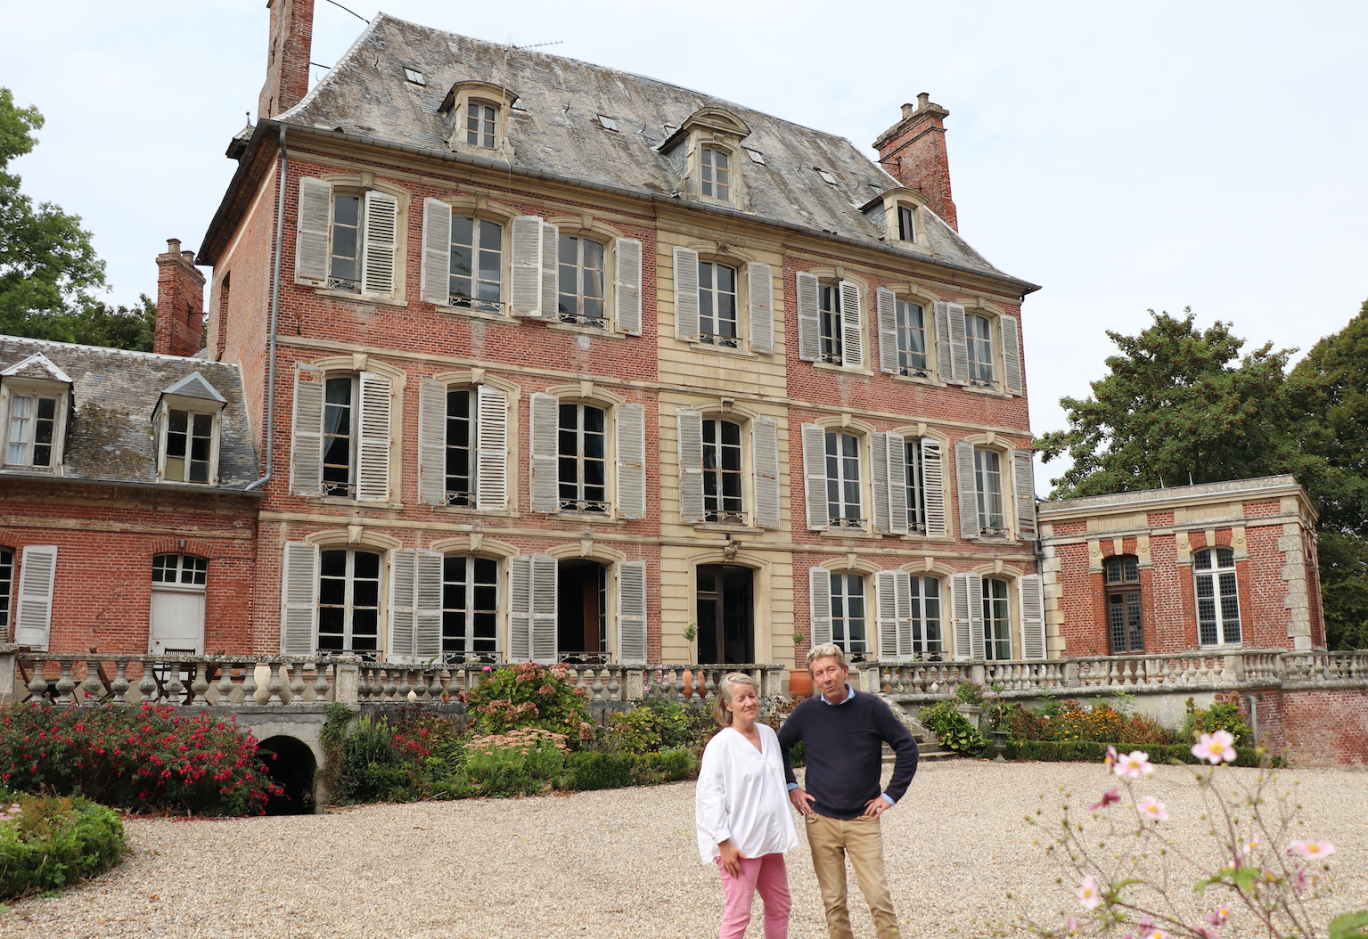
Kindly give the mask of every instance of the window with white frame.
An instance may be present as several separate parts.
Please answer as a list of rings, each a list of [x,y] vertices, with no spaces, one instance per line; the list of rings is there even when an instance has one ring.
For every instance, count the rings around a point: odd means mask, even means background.
[[[449,555],[443,559],[441,651],[447,661],[461,661],[470,654],[484,660],[493,660],[499,650],[498,634],[499,600],[499,563],[493,559],[473,556]]]
[[[850,281],[823,281],[810,272],[797,272],[796,279],[800,359],[808,361],[861,369],[864,365],[860,294],[858,285]]]
[[[322,495],[355,497],[356,446],[357,438],[356,432],[355,405],[358,398],[357,377],[353,375],[333,376],[326,378],[324,405],[322,473]]]
[[[727,152],[713,147],[703,146],[700,153],[700,162],[701,166],[700,181],[702,195],[729,202],[731,189],[730,172],[730,157]]]
[[[66,395],[64,390],[46,390],[40,385],[7,381],[7,411],[5,427],[5,465],[46,470],[60,465]]]
[[[993,345],[990,320],[985,316],[970,314],[966,318],[968,365],[970,382],[992,383],[994,379]]]
[[[973,460],[978,526],[981,533],[992,533],[1005,532],[1005,524],[1001,456],[997,451],[977,446],[973,452]]]
[[[884,659],[899,659],[940,660],[943,652],[942,635],[941,583],[935,575],[912,575],[902,570],[882,570],[875,573],[876,611],[879,656]]]
[[[718,419],[707,419],[702,422],[704,519],[711,522],[733,522],[745,524],[747,520],[743,499],[742,440],[742,426],[735,422]]]
[[[646,613],[649,599],[645,564],[636,560],[613,563],[611,571],[602,562],[579,558],[560,561],[542,554],[509,558],[509,626],[507,659],[512,662],[533,661],[549,664],[563,658],[576,661],[613,660],[626,663],[645,663],[647,655]],[[558,645],[563,626],[567,641],[575,633],[576,645],[565,649]],[[607,629],[610,621],[616,621],[616,648]]]
[[[834,364],[842,364],[844,360],[842,344],[843,340],[842,317],[839,288],[834,284],[822,283],[818,285],[818,304],[820,351],[818,361]]]
[[[377,190],[365,190],[354,186],[334,185],[318,178],[305,177],[300,180],[296,249],[296,281],[341,292],[391,297],[401,284],[395,267],[403,256],[397,249],[401,201],[395,195]]]
[[[930,660],[939,660],[944,652],[942,633],[942,587],[940,579],[931,575],[909,576],[909,597],[910,601],[912,650],[914,655]]]
[[[503,226],[496,222],[471,216],[453,216],[451,221],[448,302],[450,306],[497,313],[503,311],[502,277],[503,273]]]
[[[1015,527],[1015,538],[1032,542],[1036,536],[1035,503],[1032,450],[1012,449],[1004,454],[994,447],[977,445],[967,441],[957,441],[955,445],[956,464],[955,468],[959,499],[960,535],[964,538],[1002,538],[1012,535],[1011,526]]]
[[[1193,553],[1192,562],[1195,579],[1199,640],[1202,646],[1236,644],[1241,643],[1240,616],[1234,551],[1229,547],[1203,548]]]
[[[419,488],[422,501],[428,504],[496,511],[507,508],[508,395],[504,390],[485,384],[473,386],[428,380],[420,386],[419,441]]]
[[[558,317],[563,322],[601,329],[608,325],[605,291],[605,247],[601,242],[577,235],[560,235],[558,252],[559,260],[559,284]]]
[[[213,477],[215,441],[215,415],[168,407],[166,411],[165,449],[163,478],[168,481],[194,483],[210,483]]]
[[[608,512],[607,489],[607,423],[605,411],[601,408],[581,403],[564,403],[559,406],[559,490],[560,508],[566,510],[599,513]]]
[[[724,264],[707,261],[699,261],[699,342],[731,348],[739,347],[737,288],[738,284],[737,269]]]
[[[473,99],[467,102],[465,126],[465,141],[469,146],[491,149],[496,147],[499,107],[489,102]]]
[[[907,524],[909,533],[928,533],[928,505],[927,458],[921,438],[909,438],[904,441],[904,483],[906,491]],[[939,446],[935,444],[935,481],[936,489],[940,490],[939,473]],[[943,499],[942,493],[938,491],[932,494],[933,508]],[[943,506],[940,510],[942,519],[938,527],[943,528]]]
[[[983,578],[981,583],[982,601],[982,615],[985,638],[985,657],[990,660],[1007,660],[1012,658],[1010,605],[1007,580],[989,577]]]
[[[946,534],[941,443],[937,440],[881,431],[870,436],[870,479],[874,529],[880,533],[903,535],[914,534],[940,538]]]
[[[860,462],[860,436],[842,431],[827,431],[825,435],[826,493],[827,512],[830,528],[864,530],[865,522],[862,513]]]
[[[594,231],[569,229],[563,233],[558,226],[536,216],[519,216],[510,223],[510,260],[511,281],[508,310],[512,316],[535,318],[597,330],[611,329],[630,335],[641,335],[641,302],[642,250],[640,240]]]
[[[954,659],[958,661],[981,659],[1005,660],[1013,657],[1013,610],[1008,579],[971,572],[950,574],[950,618]],[[1042,577],[1038,573],[1017,577],[1020,654],[1023,659],[1043,659],[1046,655],[1046,643]]]
[[[902,241],[916,243],[917,228],[915,222],[915,209],[906,205],[898,204],[897,209],[898,239]]]
[[[819,567],[809,568],[809,586],[811,641],[813,646],[830,642],[836,644],[849,655],[862,657],[870,651],[864,575],[855,571],[832,571]]]
[[[641,404],[623,403],[609,407],[597,402],[579,401],[541,392],[531,395],[531,430],[532,510],[536,512],[577,512],[600,517],[643,518],[646,510],[645,473],[645,416]]]
[[[771,267],[765,263],[751,262],[742,267],[715,260],[700,259],[698,251],[678,245],[674,248],[675,332],[677,339],[739,350],[746,341],[750,352],[773,352],[773,290]]]
[[[361,501],[388,501],[390,493],[390,431],[392,383],[389,377],[374,372],[328,371],[303,363],[296,364],[293,425],[292,490],[295,494],[351,498]]]
[[[895,325],[897,340],[897,374],[926,376],[929,370],[925,323],[925,309],[923,305],[909,300],[897,299],[895,303]]]
[[[1018,317],[1005,314],[969,313],[958,303],[938,302],[934,305],[937,369],[938,378],[943,382],[974,386],[988,387],[1014,395],[1024,394]],[[1001,369],[996,362],[1000,353]]]
[[[175,554],[154,555],[153,561],[152,582],[158,584],[193,586],[204,586],[207,581],[207,571],[208,559],[189,555]]]
[[[321,549],[319,556],[317,633],[317,649],[319,653],[343,652],[356,654],[374,660],[379,650],[381,555],[369,549]]]
[[[687,523],[716,522],[773,528],[779,525],[778,442],[775,422],[767,417],[747,422],[715,416],[706,417],[698,410],[680,408],[677,415],[680,474],[680,511],[682,519]]]

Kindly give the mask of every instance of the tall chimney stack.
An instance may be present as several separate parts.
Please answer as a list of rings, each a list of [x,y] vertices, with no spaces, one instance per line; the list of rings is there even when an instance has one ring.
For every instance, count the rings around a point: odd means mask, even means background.
[[[158,290],[154,334],[154,352],[168,355],[192,356],[201,349],[204,314],[203,302],[205,277],[194,265],[194,251],[182,250],[179,239],[168,239],[168,250],[156,258],[159,269]]]
[[[314,0],[268,0],[270,15],[268,60],[266,79],[259,97],[258,118],[272,118],[288,110],[301,101],[308,91],[309,67],[314,9]]]
[[[873,146],[878,151],[881,165],[906,188],[920,191],[927,197],[931,210],[954,229],[958,230],[956,208],[952,198],[943,120],[950,113],[938,104],[930,102],[928,93],[919,93],[916,104],[906,103],[902,105],[902,119],[878,137]]]

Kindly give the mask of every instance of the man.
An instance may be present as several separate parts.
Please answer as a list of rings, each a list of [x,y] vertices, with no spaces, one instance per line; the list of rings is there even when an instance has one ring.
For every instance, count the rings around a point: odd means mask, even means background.
[[[899,935],[884,867],[879,817],[903,796],[917,769],[918,751],[915,740],[882,699],[871,693],[857,693],[848,685],[849,666],[841,648],[829,643],[815,646],[807,655],[808,667],[819,695],[799,703],[779,732],[790,799],[805,821],[805,826],[831,939],[853,939],[848,910],[845,859],[848,855],[875,923],[879,939],[896,939]],[[801,741],[806,745],[806,789],[797,785],[790,758],[791,747]],[[888,790],[880,792],[883,744],[888,743],[897,756]]]

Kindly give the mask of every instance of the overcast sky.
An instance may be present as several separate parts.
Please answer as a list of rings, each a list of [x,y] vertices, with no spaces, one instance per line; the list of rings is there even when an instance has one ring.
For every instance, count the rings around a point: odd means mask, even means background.
[[[389,15],[486,39],[523,45],[558,42],[545,51],[652,76],[846,137],[865,150],[919,91],[946,108],[950,165],[961,234],[999,268],[1044,287],[1026,300],[1022,322],[1034,432],[1063,427],[1062,395],[1085,396],[1113,349],[1103,330],[1136,333],[1148,323],[1146,309],[1194,310],[1200,324],[1231,319],[1240,337],[1304,349],[1345,325],[1368,295],[1368,54],[1368,4],[1360,2],[927,3],[905,2],[674,4],[388,0]],[[236,165],[222,154],[255,106],[266,63],[268,12],[263,0],[0,0],[5,39],[0,82],[47,117],[36,152],[16,162],[26,192],[82,217],[108,267],[112,301],[125,304],[156,289],[155,257],[171,236],[196,249]],[[317,0],[312,61],[332,65],[366,25],[326,0]],[[382,9],[366,0],[343,0],[366,19]]]

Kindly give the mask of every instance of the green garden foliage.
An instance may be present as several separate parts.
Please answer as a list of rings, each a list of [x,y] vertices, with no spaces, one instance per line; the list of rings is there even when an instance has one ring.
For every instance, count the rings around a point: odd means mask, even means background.
[[[465,774],[475,794],[493,797],[540,794],[551,790],[561,775],[569,752],[563,735],[536,728],[510,731],[506,734],[479,737],[469,742],[466,749]]]
[[[1193,698],[1187,699],[1185,717],[1178,733],[1179,741],[1195,742],[1200,734],[1226,730],[1234,737],[1236,748],[1252,746],[1253,732],[1243,718],[1236,700],[1222,700],[1219,695],[1209,709],[1196,708]]]
[[[922,709],[916,718],[936,736],[941,745],[956,752],[977,754],[986,746],[986,740],[982,732],[969,721],[966,717],[955,710],[956,700],[942,701]]]
[[[575,689],[565,680],[569,670],[560,664],[547,669],[535,663],[522,663],[490,670],[473,690],[461,697],[475,715],[478,732],[485,734],[502,734],[514,729],[537,728],[568,735],[576,744],[594,740],[594,728],[585,704],[583,689]]]
[[[600,749],[637,754],[650,753],[683,747],[694,749],[699,753],[718,729],[709,705],[657,700],[641,700],[629,711],[610,714],[608,721],[608,731],[600,736]]]
[[[637,754],[596,751],[570,754],[566,762],[564,777],[559,781],[559,788],[570,790],[583,790],[616,788],[633,785],[653,785],[677,781],[687,778],[696,772],[699,759],[687,748],[676,748],[653,753]]]
[[[117,812],[81,797],[41,796],[14,793],[0,788],[0,900],[66,887],[86,878],[95,876],[120,862],[125,846],[122,820]]]
[[[444,716],[419,708],[405,709],[391,721],[385,717],[374,722],[367,714],[357,717],[343,705],[333,703],[321,737],[326,761],[319,774],[332,802],[342,804],[369,802],[405,802],[433,798],[460,798],[468,794],[468,784],[460,769],[464,761],[463,728]]]
[[[1009,740],[1006,747],[1005,758],[1015,760],[1099,762],[1105,759],[1108,743],[1091,741],[1031,741]],[[1189,764],[1200,764],[1206,762],[1192,755],[1190,744],[1155,745],[1139,748],[1148,754],[1150,762],[1158,764],[1175,762]],[[1237,746],[1238,757],[1233,765],[1254,767],[1259,765],[1261,757],[1260,750]],[[1274,758],[1275,765],[1280,761]]]

